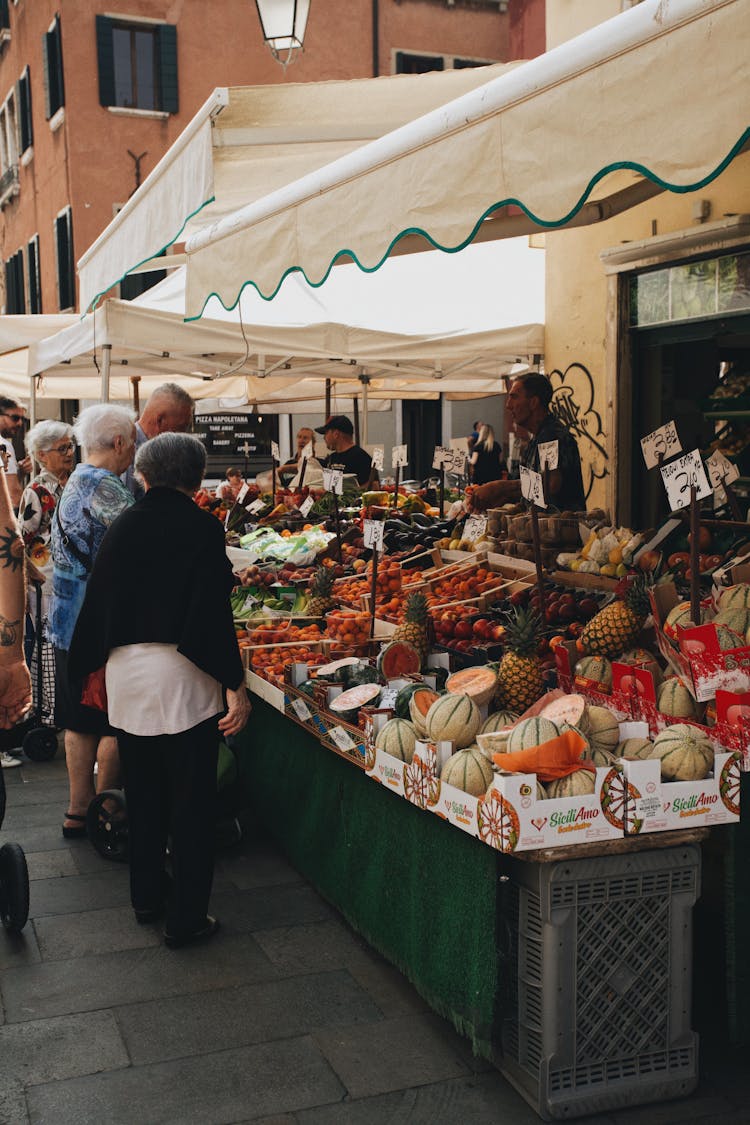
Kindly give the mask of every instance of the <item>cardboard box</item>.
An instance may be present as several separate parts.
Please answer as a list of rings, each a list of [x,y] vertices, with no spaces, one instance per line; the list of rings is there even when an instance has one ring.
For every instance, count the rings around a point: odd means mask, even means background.
[[[740,814],[740,756],[735,753],[715,753],[713,776],[700,781],[668,782],[661,781],[659,761],[621,761],[631,793],[625,816],[625,829],[627,834],[658,832],[738,822]]]
[[[556,570],[551,573],[551,578],[554,583],[567,587],[583,589],[590,589],[599,591],[614,592],[620,580],[603,575],[583,572],[581,571],[575,572],[564,570]]]

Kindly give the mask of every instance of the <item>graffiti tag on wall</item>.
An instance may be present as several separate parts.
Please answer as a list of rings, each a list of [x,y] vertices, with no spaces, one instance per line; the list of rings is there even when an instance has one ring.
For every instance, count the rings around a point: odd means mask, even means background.
[[[580,455],[585,495],[589,499],[595,481],[604,479],[609,473],[607,452],[604,443],[606,435],[603,428],[601,415],[594,408],[595,396],[593,379],[588,369],[580,363],[572,363],[562,372],[558,369],[553,370],[549,376],[553,391],[551,411],[576,439]]]

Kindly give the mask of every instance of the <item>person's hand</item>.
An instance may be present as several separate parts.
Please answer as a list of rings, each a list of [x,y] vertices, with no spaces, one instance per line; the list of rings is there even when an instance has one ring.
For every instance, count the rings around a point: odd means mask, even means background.
[[[245,726],[250,716],[251,705],[244,685],[236,690],[227,689],[226,693],[227,701],[227,713],[218,722],[219,731],[225,736],[238,734]]]
[[[32,469],[32,460],[30,456],[28,456],[18,462],[18,468],[19,472],[27,475],[31,473]]]
[[[4,666],[0,666],[0,729],[10,729],[20,721],[32,705],[32,693],[30,673],[25,661],[20,661]]]

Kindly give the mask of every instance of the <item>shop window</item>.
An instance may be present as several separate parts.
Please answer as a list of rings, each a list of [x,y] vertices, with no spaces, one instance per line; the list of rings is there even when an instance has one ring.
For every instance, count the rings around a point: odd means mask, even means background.
[[[36,234],[29,242],[27,246],[28,301],[28,309],[31,314],[37,314],[42,313],[41,287],[39,248],[39,238]]]
[[[100,104],[104,106],[176,113],[179,107],[178,91],[176,26],[166,24],[128,23],[105,16],[97,15],[96,20]]]
[[[20,152],[24,154],[33,144],[33,133],[31,91],[29,68],[26,67],[17,84],[18,116],[20,147]]]
[[[26,312],[25,300],[23,250],[18,250],[6,263],[5,270],[6,292],[6,314],[22,314]]]
[[[632,326],[642,328],[671,322],[711,317],[750,310],[750,252],[686,263],[636,275],[631,280],[630,305]]]
[[[70,208],[66,208],[55,220],[55,237],[57,261],[58,291],[58,300],[60,312],[74,308],[75,302],[75,263],[73,245],[72,216]]]
[[[45,116],[48,121],[65,105],[65,98],[62,47],[61,22],[58,14],[49,29],[42,37],[43,71],[45,94]]]

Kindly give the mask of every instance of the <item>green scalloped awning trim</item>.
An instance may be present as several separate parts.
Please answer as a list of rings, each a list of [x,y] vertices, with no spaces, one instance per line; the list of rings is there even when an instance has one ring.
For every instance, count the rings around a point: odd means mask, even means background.
[[[84,318],[87,314],[95,310],[99,302],[109,290],[123,281],[133,270],[159,256],[163,253],[178,240],[189,222],[207,206],[216,200],[213,194],[185,218],[177,233],[154,254],[130,267],[119,277],[104,289],[94,296],[87,307],[80,315],[80,319]],[[154,266],[155,271],[160,267]]]
[[[700,180],[688,185],[676,185],[667,181],[637,162],[622,161],[607,165],[592,177],[576,203],[567,214],[556,220],[545,220],[535,215],[517,198],[509,197],[493,204],[480,215],[469,235],[456,246],[442,246],[424,228],[408,227],[395,236],[382,257],[376,265],[368,267],[361,264],[353,250],[344,247],[335,254],[321,280],[316,282],[309,280],[302,266],[290,266],[284,273],[272,293],[268,297],[260,290],[256,282],[249,279],[242,284],[233,303],[226,305],[220,295],[214,291],[207,295],[198,314],[185,318],[186,322],[200,320],[210,299],[215,296],[227,312],[236,308],[246,287],[251,285],[263,300],[270,301],[275,298],[288,275],[298,272],[312,288],[321,287],[326,281],[337,261],[343,257],[349,257],[364,273],[373,273],[382,267],[396,245],[401,239],[410,235],[419,235],[435,249],[447,253],[456,253],[466,248],[474,239],[483,222],[498,210],[510,205],[518,206],[524,214],[541,228],[552,229],[563,227],[581,210],[596,185],[608,174],[621,170],[634,171],[672,193],[684,194],[699,190],[719,176],[750,140],[750,127],[748,127],[715,169]]]

